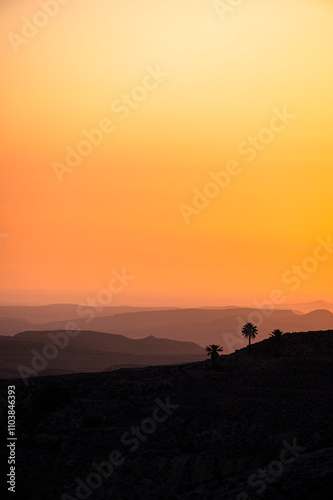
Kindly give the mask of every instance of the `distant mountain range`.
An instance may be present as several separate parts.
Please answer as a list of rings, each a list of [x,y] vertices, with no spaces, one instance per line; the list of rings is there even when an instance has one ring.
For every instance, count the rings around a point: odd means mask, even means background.
[[[300,303],[276,306],[277,309],[289,309],[293,311],[299,311],[305,313],[320,309],[324,309],[329,311],[333,313],[333,305],[326,301],[322,300],[317,300],[319,301],[314,301],[307,303]]]
[[[19,366],[23,366],[29,370],[37,371],[39,375],[47,375],[92,372],[128,367],[134,367],[183,363],[198,361],[205,359],[205,352],[201,347],[193,343],[164,339],[159,339],[151,336],[143,339],[135,340],[123,336],[91,331],[83,331],[75,337],[64,336],[64,332],[44,332],[28,331],[10,337],[0,336],[0,378],[16,378],[20,376]]]
[[[122,335],[133,339],[137,339],[151,336],[159,338],[193,342],[202,346],[212,343],[222,344],[225,353],[229,353],[244,346],[247,342],[241,335],[241,328],[247,322],[251,322],[257,325],[259,333],[257,341],[267,338],[272,330],[278,328],[286,332],[328,330],[333,328],[333,305],[320,301],[313,303],[288,305],[288,308],[276,307],[272,310],[263,310],[231,306],[227,308],[165,309],[151,308],[108,307],[100,311],[87,306],[79,309],[77,305],[54,305],[39,307],[0,307],[0,334],[12,336],[23,331],[45,332],[55,330],[66,330],[69,321],[73,322],[82,331],[91,330],[104,333]],[[319,309],[313,310],[317,306],[324,307]]]
[[[70,304],[53,304],[42,306],[0,306],[0,334],[15,334],[22,330],[22,325],[27,326],[37,324],[42,324],[48,322],[72,320],[82,314],[89,315],[93,313],[95,317],[100,317],[111,316],[120,313],[126,313],[142,311],[176,309],[173,307],[144,307],[118,306],[99,307],[99,308],[86,305]]]

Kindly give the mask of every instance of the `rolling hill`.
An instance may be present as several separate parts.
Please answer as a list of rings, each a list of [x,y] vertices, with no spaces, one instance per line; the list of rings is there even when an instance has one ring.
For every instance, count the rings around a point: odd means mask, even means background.
[[[12,337],[0,336],[0,378],[20,377],[24,371],[19,369],[20,365],[41,375],[92,372],[128,367],[185,363],[204,359],[205,354],[202,348],[194,343],[149,337],[138,340],[127,338],[123,336],[91,331],[84,331],[75,337],[64,336],[64,332],[23,332]]]

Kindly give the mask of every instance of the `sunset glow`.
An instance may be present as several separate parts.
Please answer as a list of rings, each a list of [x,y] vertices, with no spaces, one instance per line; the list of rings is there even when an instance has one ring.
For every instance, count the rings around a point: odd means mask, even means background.
[[[250,304],[269,297],[273,289],[283,290],[286,303],[324,299],[333,302],[330,284],[333,269],[332,226],[333,141],[331,136],[333,72],[332,59],[333,35],[331,2],[315,0],[245,1],[221,17],[211,0],[72,1],[1,1],[1,36],[0,53],[2,68],[0,103],[3,117],[0,125],[2,178],[0,196],[0,267],[1,279],[0,302],[20,302],[81,301],[85,294],[107,287],[114,270],[123,270],[135,277],[114,304],[147,305],[205,305]]]

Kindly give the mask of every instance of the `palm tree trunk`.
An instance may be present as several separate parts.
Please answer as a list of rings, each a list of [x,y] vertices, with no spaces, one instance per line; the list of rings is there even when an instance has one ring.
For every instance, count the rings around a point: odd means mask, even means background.
[[[251,342],[251,338],[249,335],[249,342],[248,349],[249,355],[250,357],[250,352]]]

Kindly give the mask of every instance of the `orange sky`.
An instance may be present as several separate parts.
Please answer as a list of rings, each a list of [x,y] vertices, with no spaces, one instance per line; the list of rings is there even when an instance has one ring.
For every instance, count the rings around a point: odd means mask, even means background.
[[[1,125],[0,250],[1,302],[28,302],[82,300],[77,290],[97,291],[108,286],[113,269],[124,269],[136,278],[115,298],[115,304],[215,305],[233,303],[248,304],[267,298],[275,288],[285,291],[286,302],[322,299],[333,301],[330,285],[333,266],[333,255],[311,264],[295,290],[290,289],[292,268],[313,257],[318,238],[327,239],[332,233],[332,118],[333,114],[332,3],[322,0],[252,0],[219,17],[211,0],[135,0],[113,1],[64,0],[1,2]],[[201,210],[193,205],[194,188],[203,193],[211,179],[210,172],[225,171],[232,160],[237,163],[238,172]],[[81,145],[81,151],[89,151],[76,167],[66,162],[67,147],[77,149],[86,132],[101,126],[105,128],[100,145]],[[292,117],[288,123],[271,120],[285,109]],[[247,150],[257,136],[256,149]],[[40,290],[59,290],[44,294]]]

